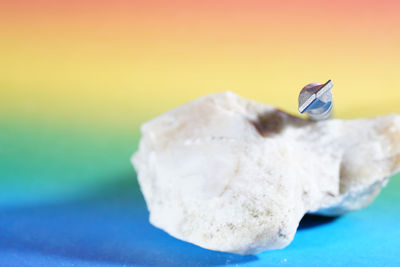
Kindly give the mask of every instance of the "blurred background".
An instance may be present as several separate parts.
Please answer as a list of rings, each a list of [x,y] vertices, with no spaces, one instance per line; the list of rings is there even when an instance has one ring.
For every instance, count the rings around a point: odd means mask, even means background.
[[[0,259],[7,263],[40,265],[45,263],[100,264],[185,265],[207,259],[207,264],[257,264],[263,259],[275,259],[274,263],[284,264],[302,253],[295,250],[246,258],[210,252],[176,240],[149,225],[146,209],[129,159],[138,146],[141,124],[157,115],[205,94],[230,90],[248,98],[276,106],[297,114],[297,95],[303,86],[312,82],[326,82],[329,78],[334,81],[335,118],[368,117],[400,111],[400,2],[395,0],[347,1],[163,1],[159,0],[137,1],[49,1],[0,1],[0,217]],[[400,219],[398,204],[400,200],[395,193],[400,187],[399,179],[394,179],[371,207],[340,220],[346,226],[323,226],[343,236],[342,227],[360,231],[359,239],[365,246],[362,254],[383,256],[367,245],[385,239],[391,246],[381,248],[382,252],[399,245],[390,241],[393,236],[400,238],[400,233],[394,226],[394,218]],[[304,247],[303,240],[318,240],[312,232],[307,236],[301,232],[291,248]],[[354,229],[350,220],[366,221],[372,216],[382,219]],[[390,232],[376,234],[374,229],[387,228]],[[345,259],[357,253],[353,251],[340,254]],[[375,232],[369,240],[361,232]],[[318,243],[309,248],[327,249]],[[385,255],[387,262],[394,263],[393,258]],[[354,232],[348,232],[349,241],[354,236]],[[188,250],[184,256],[176,252]],[[334,246],[341,249],[341,244],[334,242]]]

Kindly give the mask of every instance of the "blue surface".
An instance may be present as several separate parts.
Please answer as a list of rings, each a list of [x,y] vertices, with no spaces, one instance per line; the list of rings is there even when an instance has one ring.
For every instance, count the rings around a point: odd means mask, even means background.
[[[400,266],[400,231],[398,226],[399,218],[399,197],[396,189],[400,187],[400,179],[396,176],[374,203],[367,208],[335,219],[308,216],[303,220],[292,244],[283,250],[263,252],[257,255],[242,256],[205,250],[196,246],[176,239],[149,224],[146,207],[133,174],[117,176],[115,185],[107,185],[105,189],[83,198],[57,203],[18,207],[3,207],[0,211],[0,266],[215,266],[222,265],[245,266],[358,266]]]

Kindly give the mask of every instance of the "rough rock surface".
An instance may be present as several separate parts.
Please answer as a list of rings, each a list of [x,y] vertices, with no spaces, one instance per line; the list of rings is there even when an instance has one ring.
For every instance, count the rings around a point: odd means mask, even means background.
[[[337,215],[366,206],[375,198],[390,176],[400,170],[400,115],[391,115],[369,119],[361,119],[348,121],[334,119],[315,123],[289,115],[273,107],[248,100],[229,92],[203,97],[151,120],[143,125],[139,150],[133,157],[133,163],[137,171],[139,182],[149,210],[151,223],[175,237],[209,249],[250,255],[264,250],[283,248],[291,242],[301,219],[305,213],[317,213],[327,215]]]

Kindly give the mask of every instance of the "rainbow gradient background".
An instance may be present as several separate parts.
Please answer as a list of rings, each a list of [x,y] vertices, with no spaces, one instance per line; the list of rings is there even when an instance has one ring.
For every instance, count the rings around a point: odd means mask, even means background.
[[[0,266],[41,266],[45,265],[86,266],[197,266],[234,264],[249,266],[284,265],[355,265],[399,265],[400,233],[398,226],[400,219],[400,176],[394,177],[375,202],[365,209],[328,222],[320,218],[304,223],[289,248],[245,257],[208,251],[175,239],[150,225],[147,220],[148,215],[129,159],[138,146],[141,123],[172,108],[209,93],[231,90],[245,97],[276,106],[297,114],[297,93],[307,83],[334,80],[335,118],[368,117],[400,111],[400,1],[366,1],[163,1],[159,0],[139,1],[49,1],[0,1]]]

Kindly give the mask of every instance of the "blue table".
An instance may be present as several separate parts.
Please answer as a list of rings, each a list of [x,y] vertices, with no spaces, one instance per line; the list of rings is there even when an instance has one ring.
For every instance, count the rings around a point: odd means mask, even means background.
[[[307,216],[302,222],[292,244],[283,250],[269,251],[255,255],[245,256],[210,251],[176,239],[148,223],[148,213],[133,172],[115,178],[115,184],[105,186],[103,190],[79,198],[38,205],[0,208],[0,266],[217,266],[222,265],[245,266],[278,266],[282,265],[293,266],[308,266],[312,265],[323,266],[375,266],[379,265],[400,266],[400,230],[398,226],[400,218],[400,196],[397,192],[400,187],[400,177],[394,177],[375,202],[365,209],[335,219],[313,216]]]

